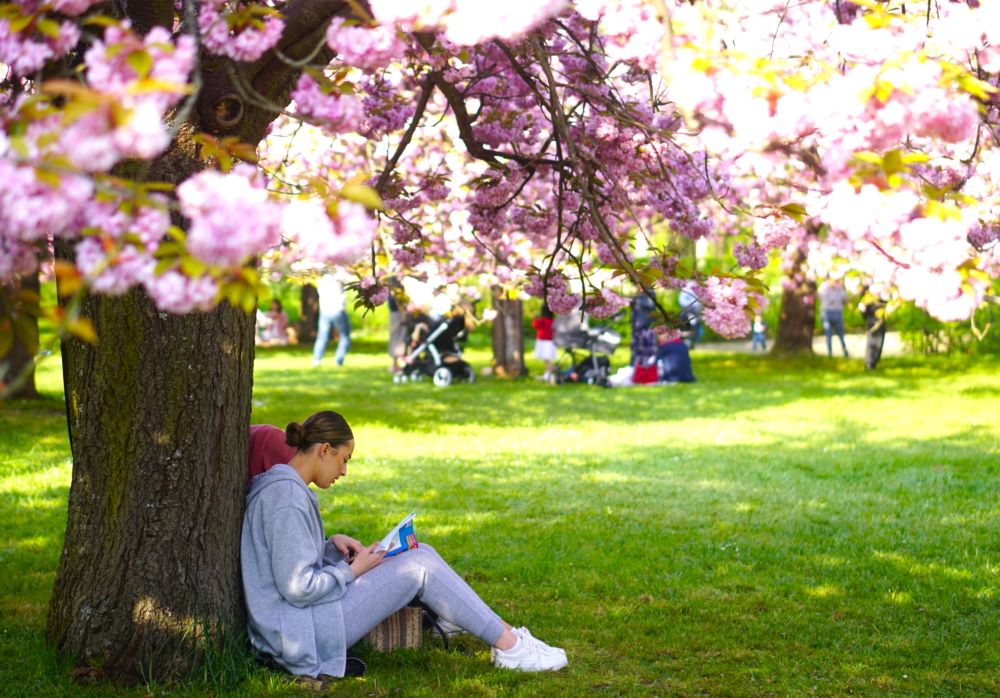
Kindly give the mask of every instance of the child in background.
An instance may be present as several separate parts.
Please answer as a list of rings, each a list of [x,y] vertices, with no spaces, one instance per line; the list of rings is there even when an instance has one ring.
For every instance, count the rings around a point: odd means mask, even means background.
[[[752,329],[752,343],[751,347],[753,352],[756,352],[758,344],[762,350],[760,351],[766,352],[766,324],[761,315],[756,315],[753,322]]]
[[[540,316],[532,319],[532,325],[536,332],[536,341],[534,349],[534,356],[544,362],[545,368],[543,380],[554,383],[556,376],[554,363],[557,357],[557,351],[553,339],[553,314],[546,302],[542,304]]]

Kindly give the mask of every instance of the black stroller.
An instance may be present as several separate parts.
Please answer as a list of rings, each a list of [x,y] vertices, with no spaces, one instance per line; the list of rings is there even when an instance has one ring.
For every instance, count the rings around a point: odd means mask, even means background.
[[[407,356],[403,360],[403,370],[394,377],[394,382],[418,381],[426,376],[431,377],[435,386],[444,387],[449,385],[455,380],[465,380],[471,383],[475,381],[475,371],[462,357],[461,343],[466,338],[465,315],[457,314],[449,318],[443,318],[435,322],[423,315],[412,318],[409,335],[411,339]]]
[[[578,312],[557,316],[553,327],[555,344],[564,350],[570,361],[571,367],[565,370],[560,367],[557,380],[561,383],[575,382],[591,384],[607,387],[610,373],[610,357],[621,342],[621,335],[613,329],[602,327],[589,327],[585,317]],[[576,351],[586,352],[586,356],[578,358]]]

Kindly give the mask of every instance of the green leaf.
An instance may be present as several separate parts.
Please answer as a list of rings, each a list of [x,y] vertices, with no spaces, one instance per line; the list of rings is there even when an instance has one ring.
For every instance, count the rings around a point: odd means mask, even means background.
[[[16,33],[20,32],[30,25],[33,19],[33,15],[23,15],[15,19],[10,20],[10,28],[11,32]]]
[[[107,27],[114,26],[119,26],[119,21],[111,17],[104,15],[92,15],[83,20],[83,25],[94,25]]]
[[[882,161],[882,169],[888,174],[893,174],[899,172],[903,169],[903,162],[902,155],[899,150],[892,150],[885,154]]]
[[[33,306],[37,307],[41,299],[39,293],[36,292],[30,289],[21,289],[12,296],[19,302],[19,305],[23,308]]]
[[[789,217],[800,223],[803,222],[807,214],[806,208],[802,205],[798,203],[787,203],[779,208],[783,212]]]
[[[383,205],[381,199],[377,192],[372,187],[361,184],[348,184],[341,189],[339,194],[341,198],[357,202],[363,205],[367,208],[375,210],[383,210]]]
[[[187,276],[193,278],[200,276],[208,269],[207,265],[203,262],[191,256],[186,255],[181,257],[180,267],[182,272]]]
[[[960,88],[977,98],[984,101],[990,99],[991,95],[997,91],[996,87],[967,73],[959,78],[958,83]]]
[[[173,267],[176,259],[175,257],[168,257],[160,260],[156,265],[154,269],[154,273],[156,276],[160,276]]]
[[[90,320],[84,317],[80,317],[69,321],[65,324],[66,331],[73,336],[89,344],[96,344],[98,339],[96,331]]]
[[[20,314],[14,319],[13,330],[15,336],[24,347],[28,354],[33,355],[37,353],[39,346],[38,319],[27,314]]]
[[[146,78],[149,74],[153,65],[153,57],[146,51],[144,50],[132,51],[127,57],[126,61],[130,67],[134,70],[139,78]]]
[[[0,358],[6,355],[12,347],[14,339],[14,335],[12,327],[8,324],[7,326],[0,326]]]
[[[882,156],[877,153],[870,151],[859,151],[854,153],[854,157],[859,161],[879,166],[882,164]]]
[[[58,22],[46,17],[39,20],[36,25],[40,33],[52,39],[59,39],[61,30]]]
[[[255,296],[251,293],[245,293],[242,300],[242,308],[246,314],[250,314],[255,310],[257,305]]]

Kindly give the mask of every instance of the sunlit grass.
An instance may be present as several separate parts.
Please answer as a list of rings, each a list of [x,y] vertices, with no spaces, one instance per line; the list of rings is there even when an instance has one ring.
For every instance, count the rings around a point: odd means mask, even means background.
[[[463,641],[461,651],[445,652],[439,646],[370,657],[368,676],[336,684],[333,695],[495,696],[660,695],[786,696],[811,695],[984,696],[998,693],[1000,556],[1000,361],[987,359],[888,359],[876,374],[862,372],[858,361],[814,359],[779,363],[764,357],[695,354],[696,385],[618,390],[485,380],[473,385],[391,384],[383,353],[350,353],[346,367],[313,369],[305,349],[266,350],[256,364],[253,421],[285,424],[325,407],[344,412],[355,430],[357,446],[348,477],[319,496],[327,526],[372,541],[403,514],[416,509],[418,535],[441,551],[502,616],[567,649],[571,666],[555,676],[526,676],[493,670],[482,645]],[[44,613],[61,547],[70,472],[57,356],[38,375],[46,401],[0,406],[0,437],[6,454],[0,472],[0,693],[31,695],[142,695],[103,687],[78,687],[43,644]],[[299,692],[279,676],[259,669],[236,687],[193,685],[171,691],[177,695],[284,695]],[[471,351],[472,363],[483,367],[489,356]]]

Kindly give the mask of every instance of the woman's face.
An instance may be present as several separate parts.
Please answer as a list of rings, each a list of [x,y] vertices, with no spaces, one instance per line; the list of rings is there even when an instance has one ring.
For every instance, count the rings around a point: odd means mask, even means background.
[[[321,448],[320,459],[320,466],[316,483],[320,488],[327,488],[340,478],[347,475],[347,465],[354,451],[354,441],[352,440],[344,444],[335,447],[325,444],[326,448]]]

